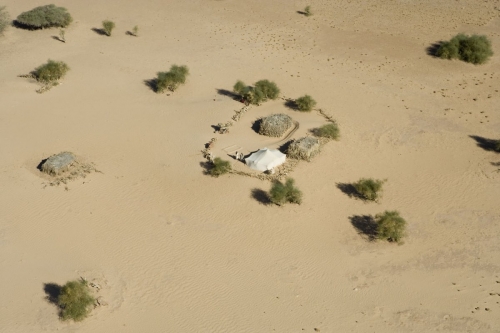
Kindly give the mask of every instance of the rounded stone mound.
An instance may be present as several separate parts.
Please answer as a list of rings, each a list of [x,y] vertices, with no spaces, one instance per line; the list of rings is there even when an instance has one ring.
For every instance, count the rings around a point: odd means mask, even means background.
[[[259,129],[259,134],[274,137],[280,137],[292,126],[293,122],[292,118],[285,114],[274,114],[269,116],[262,119]]]
[[[64,152],[54,155],[46,159],[46,160],[41,166],[41,171],[48,174],[53,176],[58,175],[62,172],[66,171],[75,161],[75,155],[70,152]]]
[[[291,158],[298,159],[306,160],[308,161],[317,154],[319,153],[320,148],[320,144],[319,139],[314,137],[308,136],[296,140],[292,142],[288,148],[287,152],[287,156]]]

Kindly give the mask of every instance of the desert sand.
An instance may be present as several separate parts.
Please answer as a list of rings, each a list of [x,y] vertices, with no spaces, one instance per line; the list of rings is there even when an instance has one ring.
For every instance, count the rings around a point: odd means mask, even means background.
[[[0,332],[316,332],[500,332],[500,165],[500,154],[481,148],[481,138],[500,139],[500,2],[496,0],[379,0],[294,1],[190,0],[104,1],[88,0],[55,3],[68,9],[75,21],[66,30],[66,43],[57,42],[58,29],[30,31],[10,27],[0,39],[0,296]],[[298,137],[322,120],[287,109],[280,99],[250,109],[228,135],[215,134],[211,126],[228,120],[243,104],[218,93],[218,89],[230,90],[238,78],[250,84],[264,78],[277,82],[284,96],[295,98],[307,93],[340,124],[341,141],[328,143],[312,162],[301,162],[291,175],[305,195],[302,205],[267,206],[252,197],[252,189],[269,190],[270,182],[232,174],[216,178],[204,175],[202,148],[213,136],[220,138],[217,155],[233,161],[221,149],[235,144],[249,150],[274,142],[251,131],[251,123],[259,116],[282,111],[301,121]],[[80,277],[99,282],[107,306],[97,307],[83,323],[59,321],[56,307],[45,299],[44,284],[61,284]],[[495,54],[484,66],[438,59],[428,55],[426,49],[437,41],[448,39],[460,32],[486,34],[492,42]],[[350,222],[353,217],[379,213],[397,209],[408,222],[408,235],[403,245],[367,241]],[[36,167],[42,159],[62,151],[70,151],[93,164],[100,171],[59,186],[49,186]],[[28,73],[49,59],[66,62],[71,68],[61,85],[43,94],[36,94],[37,84],[17,76]],[[387,179],[381,203],[367,203],[349,197],[335,186],[364,177]],[[174,64],[187,65],[191,73],[185,85],[169,95],[155,93],[144,82]],[[12,18],[46,2],[4,0]],[[117,22],[111,38],[93,32],[106,18]],[[314,15],[308,18],[296,12],[311,4]],[[139,38],[125,34],[138,24]]]

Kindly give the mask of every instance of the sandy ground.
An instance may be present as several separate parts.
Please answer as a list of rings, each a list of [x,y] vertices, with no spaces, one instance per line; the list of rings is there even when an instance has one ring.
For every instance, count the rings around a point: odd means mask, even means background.
[[[298,1],[281,0],[91,1],[60,1],[75,19],[66,32],[66,44],[53,39],[59,30],[25,31],[11,27],[0,40],[0,269],[0,332],[385,332],[500,332],[500,165],[500,155],[481,148],[472,136],[500,140],[500,1],[454,0],[374,0]],[[250,84],[264,78],[275,81],[288,98],[310,93],[341,125],[341,141],[329,143],[311,163],[300,163],[292,175],[304,193],[304,204],[276,207],[263,205],[251,195],[253,189],[269,190],[269,182],[235,175],[214,178],[203,175],[201,148],[212,137],[250,149],[260,143],[248,126],[261,114],[284,111],[301,121],[302,136],[315,121],[286,109],[280,100],[252,108],[228,136],[215,135],[211,126],[228,120],[243,105],[217,92],[217,88],[230,90],[238,78]],[[61,284],[81,276],[100,282],[107,306],[98,308],[82,323],[60,322],[56,307],[45,300],[44,283]],[[427,46],[460,32],[488,34],[496,53],[486,65],[478,66],[433,58],[426,53]],[[397,209],[408,222],[408,237],[403,245],[367,241],[350,223],[353,217]],[[59,187],[46,186],[36,167],[41,160],[60,151],[71,151],[92,162],[100,172]],[[29,72],[49,59],[64,61],[72,68],[61,85],[44,94],[36,94],[37,85],[17,76]],[[335,184],[355,181],[362,177],[388,178],[381,203],[363,203],[342,193]],[[186,85],[170,96],[155,94],[144,82],[174,64],[188,64],[191,73]],[[12,17],[46,2],[5,0]],[[111,39],[91,31],[105,19],[115,20],[117,26]],[[315,14],[308,18],[296,12],[310,3]],[[140,27],[138,39],[124,34],[136,24]]]

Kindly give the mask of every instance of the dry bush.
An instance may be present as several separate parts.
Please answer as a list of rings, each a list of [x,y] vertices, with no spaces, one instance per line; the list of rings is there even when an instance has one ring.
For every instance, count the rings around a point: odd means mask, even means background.
[[[188,66],[182,66],[172,65],[169,72],[160,72],[157,74],[156,85],[156,93],[163,93],[167,89],[173,92],[177,89],[180,85],[185,83],[187,75],[189,74]]]
[[[42,65],[35,69],[33,73],[37,81],[45,83],[52,83],[57,81],[63,78],[69,69],[68,65],[60,60],[60,62],[49,60],[46,64]]]
[[[209,174],[215,177],[228,173],[232,169],[229,161],[222,160],[221,158],[217,157],[213,160],[211,168],[208,170]]]
[[[66,8],[60,7],[50,4],[51,5],[40,6],[33,9],[29,11],[21,13],[17,18],[15,23],[19,26],[23,28],[32,29],[40,29],[54,27],[67,27],[72,21],[71,15],[67,12]]]
[[[313,129],[313,133],[317,136],[335,140],[338,140],[340,135],[338,125],[335,123],[331,123],[324,125],[321,127],[314,130]]]
[[[106,20],[102,22],[103,30],[107,36],[111,36],[112,32],[112,31],[115,27],[115,23],[111,21],[107,20]]]
[[[259,130],[259,134],[274,137],[280,137],[292,126],[293,122],[292,118],[285,114],[274,114],[269,116],[262,119]]]
[[[309,95],[305,95],[295,100],[295,104],[296,104],[298,110],[304,112],[308,112],[312,110],[316,105],[317,104],[315,100]]]
[[[5,6],[1,7],[0,8],[0,35],[2,35],[6,28],[9,26],[10,22],[10,17],[7,11]]]
[[[291,158],[305,160],[310,161],[310,159],[319,153],[320,149],[320,143],[318,139],[313,137],[304,137],[297,140],[293,141],[290,145],[287,150],[287,156]]]
[[[385,180],[380,180],[369,178],[362,178],[357,182],[353,184],[354,187],[361,197],[367,200],[374,201],[378,200],[380,196],[380,192],[382,191],[382,186],[385,182]]]

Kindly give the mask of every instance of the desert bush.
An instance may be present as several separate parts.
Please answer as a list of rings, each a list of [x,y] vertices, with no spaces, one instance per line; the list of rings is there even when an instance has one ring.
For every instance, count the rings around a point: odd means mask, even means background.
[[[331,123],[324,125],[321,127],[314,130],[314,134],[320,137],[323,137],[335,140],[339,140],[338,139],[340,135],[338,125],[335,123]]]
[[[297,99],[296,98],[295,104],[297,105],[297,109],[300,111],[307,112],[311,111],[317,103],[316,102],[312,97],[308,95],[305,95],[301,97]]]
[[[104,20],[102,23],[104,33],[108,36],[111,36],[112,32],[112,31],[115,27],[115,23],[111,21],[107,20]]]
[[[398,211],[385,211],[384,213],[375,215],[375,218],[377,233],[376,235],[378,239],[386,240],[399,243],[405,235],[406,225],[406,221],[400,216]]]
[[[10,17],[7,11],[5,6],[1,7],[0,8],[0,35],[2,35],[5,30],[9,25],[10,21]]]
[[[69,281],[61,288],[61,292],[57,300],[58,305],[61,309],[60,315],[63,320],[73,319],[75,321],[81,321],[91,312],[91,305],[93,305],[95,301],[94,297],[90,293],[90,291],[86,281],[82,279],[78,281]]]
[[[269,199],[274,203],[278,205],[282,205],[286,203],[294,203],[301,204],[302,200],[302,193],[295,185],[295,181],[291,178],[287,178],[284,184],[278,180],[274,181],[269,193]]]
[[[292,126],[293,122],[292,118],[285,114],[274,114],[269,116],[262,119],[259,128],[259,134],[274,137],[280,137]]]
[[[257,105],[269,99],[275,100],[279,95],[280,90],[275,83],[268,80],[261,80],[256,82],[254,87],[245,85],[242,81],[237,81],[233,87],[233,91],[241,97],[245,102],[249,104],[253,104]]]
[[[136,37],[138,36],[139,27],[137,25],[133,27],[131,34]]]
[[[474,35],[470,36],[463,34],[458,34],[449,41],[443,42],[437,50],[436,55],[441,58],[446,59],[459,59],[463,61],[475,64],[481,64],[487,61],[493,54],[491,47],[491,43],[485,35]]]
[[[211,168],[209,170],[209,174],[215,177],[228,173],[232,169],[229,161],[222,160],[221,158],[217,157],[213,160]]]
[[[296,159],[300,159],[308,161],[313,157],[319,153],[320,149],[320,144],[318,139],[310,136],[307,136],[294,141],[290,144],[288,148],[286,153],[288,157]]]
[[[312,6],[306,6],[304,10],[304,15],[308,17],[311,16],[312,16],[311,7]]]
[[[383,180],[378,180],[370,178],[362,178],[357,182],[353,184],[354,187],[360,196],[366,200],[375,201],[379,198],[379,195],[382,190],[382,186],[385,181]]]
[[[29,11],[21,13],[17,18],[16,22],[19,26],[24,27],[30,29],[40,29],[54,27],[65,27],[69,25],[72,21],[71,15],[67,12],[66,8],[60,7],[50,4],[51,5],[40,6],[33,9]]]
[[[186,78],[189,73],[187,66],[182,66],[172,65],[169,72],[159,72],[157,77],[156,84],[156,93],[162,93],[167,89],[173,92],[180,86],[178,85],[185,84]]]
[[[33,74],[38,81],[45,83],[52,83],[57,81],[64,77],[69,68],[66,63],[54,61],[49,59],[47,63],[36,68]]]

